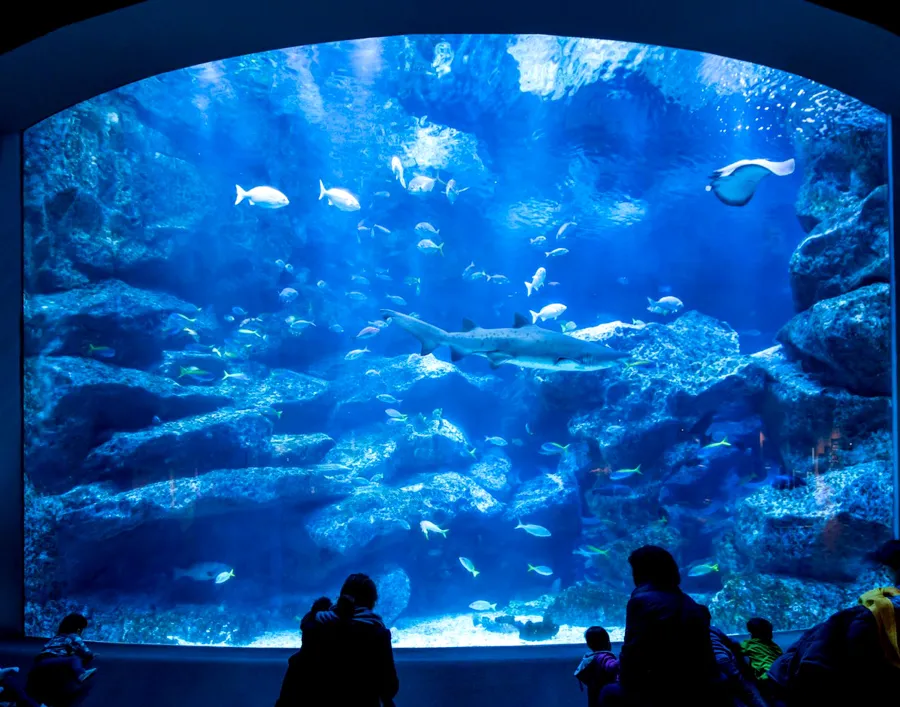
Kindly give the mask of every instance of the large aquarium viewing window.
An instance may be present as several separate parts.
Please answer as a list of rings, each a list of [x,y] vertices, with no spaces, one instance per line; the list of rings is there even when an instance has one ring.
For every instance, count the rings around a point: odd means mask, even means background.
[[[315,598],[335,594],[349,572],[367,572],[378,582],[379,611],[400,647],[580,643],[585,627],[600,623],[620,640],[632,581],[627,555],[643,543],[669,548],[681,565],[684,589],[709,607],[716,626],[737,633],[751,616],[765,616],[778,630],[805,629],[884,581],[867,555],[892,534],[890,275],[885,115],[839,92],[783,72],[707,54],[619,42],[547,36],[409,36],[293,48],[195,66],[129,85],[65,110],[26,131],[24,145],[26,632],[46,637],[71,610],[91,618],[90,638],[114,642],[256,646],[298,646],[298,621]]]

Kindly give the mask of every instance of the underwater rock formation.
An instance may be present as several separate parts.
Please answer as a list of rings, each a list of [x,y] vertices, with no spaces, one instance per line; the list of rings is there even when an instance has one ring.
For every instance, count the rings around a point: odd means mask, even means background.
[[[411,531],[418,532],[418,523],[423,520],[429,520],[443,526],[453,521],[465,522],[470,529],[502,513],[503,507],[497,500],[471,479],[456,472],[444,472],[407,479],[407,485],[396,487],[371,484],[357,488],[353,495],[342,501],[310,514],[306,527],[315,545],[348,558],[358,559],[368,553],[383,549],[387,543],[395,543],[408,536]]]
[[[810,374],[804,372],[799,363],[790,361],[781,345],[751,355],[751,359],[766,371],[766,382],[762,408],[766,421],[766,429],[771,441],[778,449],[786,468],[803,475],[814,471],[809,450],[835,444],[846,449],[854,445],[859,447],[880,433],[888,433],[891,399],[886,396],[859,396],[837,386],[825,386]]]
[[[614,468],[632,468],[658,458],[670,447],[691,433],[691,429],[705,416],[729,407],[733,401],[751,397],[762,388],[762,374],[739,354],[738,336],[730,327],[697,312],[688,312],[670,324],[629,325],[616,322],[576,333],[579,337],[606,342],[618,338],[617,347],[632,351],[635,359],[647,362],[628,370],[625,376],[608,373],[556,376],[540,386],[539,393],[547,405],[578,411],[569,421],[570,434],[579,439],[596,440],[605,463]]]
[[[779,490],[770,486],[747,498],[737,509],[735,533],[738,550],[752,559],[755,570],[762,573],[786,576],[793,574],[824,581],[848,582],[856,578],[864,567],[861,558],[890,538],[892,494],[888,461],[873,461],[826,472],[810,478],[807,484],[798,488]]]
[[[117,432],[106,442],[92,450],[85,459],[80,477],[82,481],[107,481],[122,489],[168,478],[171,470],[188,470],[199,473],[221,467],[242,468],[265,465],[272,455],[268,439],[272,431],[272,424],[268,417],[258,411],[241,411],[222,410],[211,413],[164,423],[153,427],[132,432]]]
[[[274,630],[292,634],[312,598],[337,591],[347,574],[363,570],[377,579],[384,621],[460,612],[481,601],[506,616],[546,614],[556,624],[621,626],[632,581],[627,557],[640,544],[662,545],[676,554],[688,591],[709,598],[716,622],[737,631],[751,614],[767,615],[780,628],[801,628],[855,598],[855,586],[871,576],[860,557],[889,532],[889,264],[883,118],[797,132],[797,174],[727,217],[710,200],[710,234],[697,237],[696,251],[710,253],[691,296],[666,230],[671,211],[650,201],[661,190],[638,169],[650,164],[676,195],[709,157],[678,147],[640,159],[638,149],[666,146],[641,134],[663,125],[624,89],[602,102],[587,89],[625,66],[661,65],[640,78],[647,92],[668,85],[671,111],[713,99],[667,74],[706,77],[711,92],[757,90],[732,64],[681,59],[672,73],[669,50],[590,40],[522,36],[497,53],[460,38],[455,65],[450,43],[412,36],[389,41],[289,50],[186,69],[125,87],[49,119],[26,135],[25,274],[26,583],[29,633],[52,633],[63,612],[87,611],[98,639],[244,645]],[[427,355],[376,313],[387,302],[451,330],[463,315],[492,326],[557,298],[571,307],[566,317],[541,324],[631,354],[628,364],[588,374],[496,368],[474,356],[448,363],[446,350]],[[795,211],[806,236],[790,259],[793,320],[783,293],[768,279],[719,310],[736,327],[692,309],[714,310],[719,266],[746,284],[774,260],[784,273],[790,229],[771,216],[791,211],[790,195],[768,212],[777,192],[803,179]],[[623,288],[606,317],[575,289],[595,276],[579,248],[591,242],[595,256],[639,222],[610,263],[656,251],[636,268],[596,276],[598,287]],[[290,208],[266,210],[234,201],[233,180],[275,185],[291,198]],[[347,215],[316,201],[316,180],[359,191],[362,214]],[[507,134],[537,94],[543,114],[512,148],[494,149],[491,134]],[[644,314],[645,299],[671,287],[690,308],[677,315]],[[221,586],[175,573],[197,563],[224,564],[236,573]],[[722,238],[736,212],[768,234],[763,244]],[[418,222],[449,237],[438,258],[414,250]],[[409,178],[440,179],[430,196],[405,194],[392,164],[395,156]],[[511,80],[512,90],[472,102],[486,75]],[[315,76],[331,54],[355,51],[353,69]],[[542,302],[521,288],[537,263],[546,268]],[[509,153],[536,153],[552,142],[551,159],[506,165]],[[491,631],[517,631],[512,622],[475,614],[472,622]],[[784,322],[777,346],[746,356],[747,340],[762,342]],[[557,139],[587,130],[590,141],[557,151]],[[371,81],[376,64],[390,86],[388,98]],[[752,310],[784,305],[774,321]],[[478,212],[477,230],[455,220]],[[695,131],[694,112],[675,131]]]
[[[810,234],[820,223],[843,219],[847,215],[857,210],[860,202],[887,181],[886,161],[887,137],[883,116],[873,109],[866,108],[857,112],[845,114],[827,133],[812,135],[805,131],[796,141],[803,161],[804,180],[797,198],[796,211],[801,227]]]
[[[199,334],[210,333],[218,328],[214,317],[199,311],[197,307],[168,294],[135,288],[116,279],[49,295],[32,295],[25,298],[25,355],[68,356],[89,355],[91,345],[113,349],[113,356],[108,359],[118,365],[134,368],[145,368],[161,359],[165,348],[172,348],[173,340],[162,331],[169,315],[180,315],[183,327],[190,325]],[[182,342],[189,339],[182,333]]]
[[[284,504],[298,508],[316,507],[335,501],[352,493],[354,488],[350,480],[334,477],[320,467],[296,467],[281,466],[215,470],[193,476],[147,484],[135,490],[117,491],[107,483],[80,486],[53,499],[51,507],[58,522],[65,527],[66,534],[86,540],[102,540],[152,523],[217,516],[226,517],[248,510],[257,510]]]
[[[863,286],[877,282],[890,283],[890,257],[887,191],[887,185],[875,188],[842,222],[833,218],[820,224],[798,246],[790,261],[791,287],[795,309],[799,312],[806,310],[818,301],[844,294]]]
[[[891,391],[890,326],[890,284],[878,283],[860,288],[839,296],[817,302],[809,309],[797,315],[787,323],[778,336],[792,358],[800,359],[811,371],[821,374],[824,382],[841,387],[860,395],[889,395]]]
[[[404,570],[395,566],[386,568],[385,572],[378,574],[373,577],[378,589],[378,601],[375,609],[388,627],[407,609],[411,594],[411,585],[409,576]]]
[[[208,389],[182,386],[167,378],[78,356],[30,357],[25,361],[25,456],[31,481],[41,490],[64,490],[72,485],[71,472],[81,466],[91,449],[106,440],[97,437],[98,431],[107,430],[135,431],[151,426],[154,417],[164,420],[176,420],[212,412],[233,402],[230,398]]]

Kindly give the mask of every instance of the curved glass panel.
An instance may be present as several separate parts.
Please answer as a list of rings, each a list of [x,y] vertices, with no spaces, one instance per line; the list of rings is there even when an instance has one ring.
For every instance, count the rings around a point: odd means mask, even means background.
[[[322,593],[334,597],[347,573],[365,571],[378,580],[381,613],[399,646],[458,646],[581,641],[585,626],[602,623],[618,639],[631,586],[627,556],[642,543],[668,547],[683,568],[684,588],[709,605],[716,624],[734,633],[753,615],[768,617],[779,630],[806,628],[881,581],[865,554],[890,535],[890,312],[884,116],[843,95],[784,73],[715,56],[627,43],[541,36],[452,36],[375,39],[275,51],[185,69],[130,85],[64,111],[27,131],[25,163],[27,632],[46,636],[69,610],[87,611],[93,638],[109,641],[262,646],[298,645],[297,617]]]

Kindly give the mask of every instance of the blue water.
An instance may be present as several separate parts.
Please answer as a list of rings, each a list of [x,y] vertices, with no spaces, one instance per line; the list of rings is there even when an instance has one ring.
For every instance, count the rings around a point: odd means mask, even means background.
[[[578,420],[606,407],[643,376],[699,376],[690,360],[710,353],[703,334],[681,349],[656,352],[681,367],[673,374],[650,364],[585,373],[524,370],[470,355],[457,364],[469,382],[417,356],[421,345],[394,323],[382,329],[382,307],[407,313],[451,332],[466,318],[485,328],[512,327],[515,314],[563,303],[565,313],[540,325],[559,333],[565,324],[627,352],[642,326],[665,327],[694,311],[747,355],[775,345],[775,335],[794,314],[787,264],[804,236],[795,206],[807,175],[803,156],[847,114],[869,115],[846,96],[777,71],[685,51],[550,37],[405,37],[333,44],[226,60],[146,80],[77,106],[32,129],[26,137],[26,324],[34,365],[61,356],[92,358],[102,369],[72,371],[66,383],[39,370],[26,386],[29,545],[42,564],[29,583],[29,632],[44,633],[65,610],[88,606],[103,640],[242,644],[297,641],[295,618],[357,568],[384,578],[387,621],[410,635],[403,646],[525,642],[508,624],[485,629],[470,602],[498,604],[483,616],[542,616],[569,587],[590,585],[586,609],[567,610],[551,640],[573,640],[594,619],[618,628],[629,588],[628,545],[635,537],[672,546],[693,591],[710,601],[728,580],[754,575],[754,557],[732,558],[735,507],[789,463],[762,442],[777,433],[751,400],[727,400],[702,414],[693,408],[636,450],[607,449]],[[713,171],[741,159],[797,160],[793,175],[763,178],[747,206],[727,206],[706,189]],[[733,456],[709,462],[729,483],[708,483],[661,492],[685,445],[702,449],[731,435]],[[274,435],[327,434],[337,446],[301,463],[271,449]],[[235,184],[246,190],[269,185],[290,199],[283,209],[234,202]],[[594,502],[597,478],[640,464],[643,474],[623,478],[610,506]],[[394,156],[406,173],[439,179],[431,193],[411,195],[391,172]],[[197,407],[161,402],[160,377],[198,391]],[[323,380],[321,396],[291,403],[290,371]],[[361,208],[346,213],[319,199],[319,182],[354,194]],[[197,415],[224,410],[224,425],[190,438]],[[649,313],[648,302],[670,295],[684,303],[677,315]],[[547,528],[550,538],[515,530],[517,509],[534,510],[521,520]],[[153,295],[142,307],[127,302],[112,280]],[[61,418],[83,431],[84,444],[60,443]],[[144,371],[149,378],[111,383],[107,367]],[[494,488],[471,469],[477,463],[504,470]],[[401,465],[383,450],[393,444],[419,445]],[[530,298],[523,283],[545,266],[547,284]],[[85,288],[98,298],[89,308],[61,296]],[[29,452],[56,448],[60,456],[38,468]],[[288,468],[285,479],[253,481],[259,469]],[[250,410],[258,419],[251,431],[238,422],[234,410]],[[53,402],[66,384],[79,391],[66,407]],[[446,538],[420,532],[423,519],[449,530]],[[292,478],[311,474],[313,491],[297,492]],[[416,247],[425,236],[442,245],[442,255]],[[677,410],[679,399],[662,397],[649,408]],[[564,454],[540,454],[544,443],[570,445]],[[151,455],[133,441],[141,434],[160,448]],[[799,567],[774,573],[801,581],[807,574]],[[413,230],[424,221],[440,232],[432,237]],[[480,576],[466,572],[459,557],[472,558]],[[806,441],[781,438],[781,448],[806,447]],[[386,407],[408,417],[389,426]],[[738,630],[741,619],[721,616],[727,630]],[[367,325],[379,328],[372,338],[356,338]],[[265,401],[246,392],[267,385]],[[785,611],[781,623],[806,621]],[[527,569],[548,564],[550,577]],[[404,402],[380,403],[378,392]],[[447,198],[451,178],[461,193]],[[418,493],[437,501],[405,501]]]

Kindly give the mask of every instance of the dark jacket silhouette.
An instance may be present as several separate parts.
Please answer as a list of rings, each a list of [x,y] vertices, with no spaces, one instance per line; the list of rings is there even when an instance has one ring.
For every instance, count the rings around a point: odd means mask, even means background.
[[[620,657],[620,683],[629,701],[641,704],[705,704],[711,693],[711,686],[717,683],[718,673],[710,638],[710,614],[706,607],[698,604],[677,587],[661,588],[646,584],[635,588],[627,605],[625,635]]]
[[[794,707],[830,704],[882,704],[888,695],[900,696],[900,671],[887,663],[881,647],[877,623],[871,611],[862,605],[839,611],[825,621],[806,631],[769,669],[769,679],[777,685],[779,695]]]
[[[379,616],[370,609],[357,606],[351,615],[341,617],[333,610],[307,614],[301,622],[302,648],[291,657],[276,707],[391,707],[399,686],[391,646],[391,635]]]

